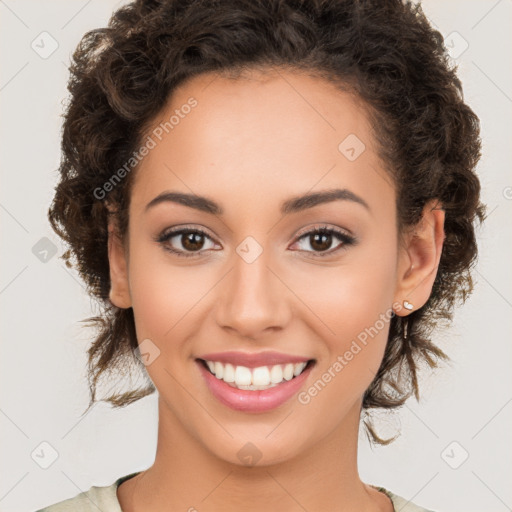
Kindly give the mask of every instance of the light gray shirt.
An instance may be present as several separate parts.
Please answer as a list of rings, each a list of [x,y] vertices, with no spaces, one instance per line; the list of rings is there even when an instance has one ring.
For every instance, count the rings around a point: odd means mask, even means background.
[[[36,512],[99,512],[123,512],[117,497],[117,488],[121,483],[138,474],[138,472],[121,477],[109,486],[93,486],[87,491],[81,493],[76,496],[48,506]],[[433,512],[433,511],[423,508],[402,497],[395,494],[384,488],[371,485],[376,489],[385,494],[391,499],[395,512]]]

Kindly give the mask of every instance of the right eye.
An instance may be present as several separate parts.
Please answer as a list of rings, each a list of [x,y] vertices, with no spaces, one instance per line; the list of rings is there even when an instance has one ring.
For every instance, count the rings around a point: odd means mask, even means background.
[[[180,228],[163,231],[155,240],[162,245],[164,249],[180,257],[194,257],[198,256],[207,249],[203,249],[205,238],[212,240],[210,236],[206,232],[201,229],[195,228]],[[176,244],[181,247],[176,248]],[[173,239],[177,240],[173,243]]]

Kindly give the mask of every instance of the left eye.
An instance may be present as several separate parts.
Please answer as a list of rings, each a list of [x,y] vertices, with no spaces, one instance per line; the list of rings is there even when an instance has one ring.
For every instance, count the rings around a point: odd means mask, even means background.
[[[208,249],[203,248],[205,244],[204,240],[207,239],[213,242],[211,238],[206,232],[199,229],[183,228],[164,232],[156,238],[156,241],[162,244],[165,250],[182,257],[193,257]],[[322,257],[333,253],[355,243],[355,238],[347,233],[334,229],[325,227],[321,227],[307,232],[303,234],[296,240],[295,244],[304,241],[309,244],[314,250],[300,249],[306,252],[312,252],[315,257]],[[341,241],[338,248],[330,251],[326,253],[335,238]],[[174,238],[180,241],[181,248],[175,248],[171,242]]]
[[[303,240],[316,250],[305,252],[313,252],[315,257],[322,257],[336,252],[352,244],[355,242],[355,238],[341,231],[335,229],[324,227],[322,227],[308,232],[300,236],[297,241],[298,242]],[[330,251],[326,254],[324,254],[329,248],[335,238],[341,241],[337,249]]]

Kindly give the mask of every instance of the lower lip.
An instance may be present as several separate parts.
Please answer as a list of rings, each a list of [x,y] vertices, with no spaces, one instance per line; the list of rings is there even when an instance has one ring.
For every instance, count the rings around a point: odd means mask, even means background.
[[[201,361],[196,361],[211,393],[223,404],[235,410],[246,412],[264,412],[276,408],[284,403],[297,393],[307,378],[314,364],[310,364],[300,375],[271,388],[264,390],[243,390],[230,386],[222,380],[217,378],[207,369]]]

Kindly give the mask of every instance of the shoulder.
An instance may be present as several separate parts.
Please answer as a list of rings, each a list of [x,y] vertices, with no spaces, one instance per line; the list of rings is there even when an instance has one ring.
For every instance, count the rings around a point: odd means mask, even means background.
[[[93,486],[88,490],[80,493],[75,496],[47,506],[36,512],[98,512],[99,509],[102,512],[122,512],[121,506],[117,497],[117,487],[125,480],[137,474],[133,473],[117,479],[115,482],[107,486]]]
[[[96,512],[100,510],[103,512],[122,512],[118,501],[116,492],[117,486],[114,484],[102,487],[93,486],[87,491],[82,492],[73,497],[64,500],[46,507],[36,512]]]
[[[434,512],[434,511],[422,507],[382,487],[376,486],[371,486],[385,494],[391,499],[395,511],[406,512]]]

